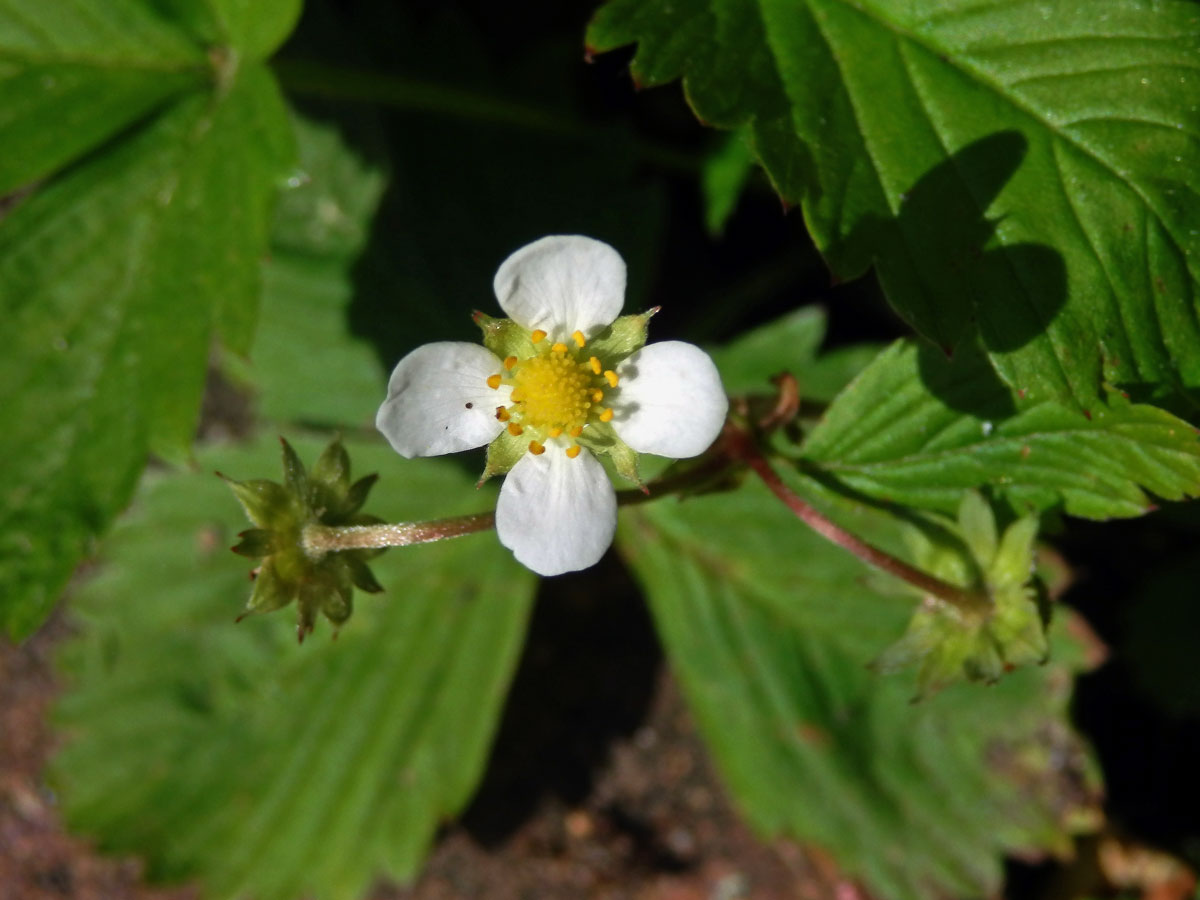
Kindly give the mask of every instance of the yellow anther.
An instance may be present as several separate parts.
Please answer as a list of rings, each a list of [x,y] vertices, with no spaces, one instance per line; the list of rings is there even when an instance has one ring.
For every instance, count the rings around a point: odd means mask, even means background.
[[[493,389],[497,389],[500,387],[502,378],[500,374],[494,374],[487,378],[486,382],[489,387]]]
[[[560,436],[563,432],[563,428],[559,427],[552,427],[548,433],[550,438],[556,438]]]
[[[511,400],[515,403],[521,402],[525,400],[525,394],[523,390],[519,388],[515,388],[511,393]]]
[[[528,450],[535,455],[540,455],[545,452],[545,448],[539,441],[534,440],[530,442]]]
[[[565,451],[568,458],[574,458],[578,457],[582,449],[580,445],[576,444],[571,446]]]
[[[508,432],[513,436],[520,436],[523,432],[522,426],[514,422],[510,422],[507,427]]]
[[[538,329],[532,332],[530,336],[532,343],[536,344],[546,338],[548,332]]]
[[[618,374],[611,370],[606,370],[603,374],[610,387],[617,387],[619,380]]]
[[[518,361],[517,356],[508,356],[504,361],[504,369],[511,371]]]
[[[599,417],[600,421],[607,422],[611,421],[614,415],[612,408],[607,408],[600,412]]]
[[[500,406],[496,408],[496,417],[499,421],[504,422],[508,421],[510,417],[507,407]]]
[[[571,437],[578,438],[582,434],[583,430],[583,426],[576,426],[569,429],[569,433]]]
[[[557,342],[552,345],[551,349],[553,353],[560,354],[565,354],[568,348],[563,342]]]
[[[583,348],[586,342],[585,337],[581,331],[577,330],[572,333],[572,338],[579,348]]]
[[[594,402],[599,402],[603,400],[604,395],[602,391],[597,389],[591,395]]]
[[[602,371],[602,365],[600,361],[597,357],[593,356],[589,359],[589,364],[594,374],[599,375]]]

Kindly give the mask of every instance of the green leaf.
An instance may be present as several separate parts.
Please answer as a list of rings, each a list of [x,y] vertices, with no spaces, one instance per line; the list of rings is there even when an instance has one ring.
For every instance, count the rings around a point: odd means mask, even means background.
[[[104,848],[145,855],[153,879],[200,878],[211,897],[255,896],[259,900],[362,896],[375,877],[412,878],[440,823],[463,808],[479,779],[522,640],[535,582],[489,534],[389,552],[371,563],[387,593],[357,598],[355,614],[334,642],[323,626],[300,648],[288,620],[259,616],[234,624],[250,590],[245,561],[225,550],[242,517],[223,483],[204,473],[151,475],[135,506],[106,543],[105,566],[75,597],[74,611],[84,630],[67,645],[62,661],[69,685],[56,712],[68,744],[53,763],[53,774],[70,825],[96,837]],[[357,470],[379,468],[385,479],[371,506],[393,519],[419,519],[478,509],[482,499],[455,466],[435,461],[402,462],[380,444],[347,443]],[[202,455],[202,466],[242,474],[277,471],[279,449],[272,438],[248,448],[215,449]],[[311,459],[321,445],[299,441],[299,455]]]
[[[1011,398],[979,358],[963,355],[949,363],[939,354],[900,341],[884,352],[835,402],[802,446],[803,460],[849,488],[880,500],[954,512],[964,489],[988,487],[1020,512],[1043,510],[1060,504],[1069,514],[1097,519],[1140,515],[1152,507],[1147,491],[1169,501],[1200,495],[1200,439],[1196,428],[1164,411],[1110,394],[1107,406],[1095,405],[1090,416],[1052,401],[1036,402],[1014,415]]]
[[[826,315],[820,307],[811,306],[802,308],[741,336],[726,346],[710,350],[729,394],[768,394],[774,392],[769,381],[772,377],[786,371],[797,377],[802,399],[828,402],[879,353],[879,348],[872,345],[856,345],[817,355],[826,332]]]
[[[172,97],[204,85],[213,76],[204,47],[152,3],[135,0],[97,0],[85,4],[28,0],[1,0],[0,5],[0,147],[0,196],[50,173],[165,104]]]
[[[9,425],[0,433],[0,464],[6,475],[0,498],[0,621],[11,634],[26,634],[44,617],[77,560],[128,499],[149,450],[176,459],[186,455],[194,431],[211,342],[217,333],[231,347],[246,349],[253,329],[259,288],[259,260],[266,242],[271,202],[290,150],[290,132],[278,91],[266,69],[246,65],[224,94],[185,96],[104,154],[96,155],[28,198],[0,222],[0,309],[8,337],[0,362],[0,402]]]
[[[1154,400],[1200,388],[1200,318],[1196,313],[1200,248],[1200,105],[1196,104],[1200,21],[1190,0],[1114,0],[1099,7],[1089,0],[996,3],[815,0],[612,0],[598,11],[587,36],[593,51],[639,42],[632,75],[643,86],[680,79],[698,118],[719,128],[750,128],[757,154],[785,201],[799,203],[816,242],[839,278],[855,277],[874,263],[891,302],[917,329],[944,348],[960,347],[976,329],[1003,380],[1035,402],[1053,399],[1090,409],[1101,396],[1101,379]]]
[[[719,237],[724,231],[726,223],[735,210],[746,183],[754,169],[755,157],[748,143],[748,135],[739,131],[730,135],[717,150],[706,159],[701,178],[701,187],[705,204],[705,225],[711,237]]]
[[[90,0],[86,3],[36,0],[0,0],[0,147],[0,195],[47,176],[180,97],[222,80],[228,82],[242,63],[265,58],[292,30],[301,8],[300,0],[175,0],[167,4],[148,0]]]
[[[874,675],[866,664],[904,630],[910,604],[872,589],[860,562],[814,535],[757,484],[733,493],[692,498],[682,503],[653,504],[624,511],[619,546],[646,591],[660,634],[707,742],[730,789],[750,822],[766,836],[785,834],[819,844],[877,894],[896,900],[920,900],[935,896],[983,897],[999,890],[1003,852],[1062,847],[1069,829],[1088,823],[1095,810],[1076,791],[1090,764],[1066,721],[1072,646],[1060,640],[1057,659],[1045,667],[1018,671],[986,690],[960,684],[914,706],[910,680]],[[874,537],[880,517],[860,509],[857,531]],[[1068,763],[1059,770],[1049,760],[1052,752]]]
[[[202,0],[218,19],[221,41],[252,60],[263,60],[280,46],[294,28],[302,10],[302,0]]]
[[[385,392],[386,373],[366,340],[352,336],[347,314],[355,294],[353,267],[368,239],[370,226],[385,187],[385,174],[364,160],[346,144],[336,127],[293,115],[300,164],[292,182],[300,182],[282,194],[272,231],[270,259],[265,263],[261,317],[249,363],[238,355],[226,354],[221,365],[237,380],[251,384],[259,393],[260,414],[277,422],[347,429],[373,428],[374,417]]]

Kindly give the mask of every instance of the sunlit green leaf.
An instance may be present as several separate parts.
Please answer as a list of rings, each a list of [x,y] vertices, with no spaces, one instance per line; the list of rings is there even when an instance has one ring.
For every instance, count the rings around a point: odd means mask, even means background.
[[[52,772],[69,822],[111,849],[144,855],[153,879],[200,878],[209,896],[288,900],[301,896],[356,897],[380,874],[403,880],[414,875],[441,821],[463,807],[477,783],[522,640],[535,580],[487,533],[438,544],[389,551],[370,564],[387,592],[357,598],[355,613],[334,642],[324,624],[300,647],[290,617],[260,616],[234,623],[249,596],[248,561],[228,552],[242,516],[223,482],[203,472],[150,476],[133,509],[107,540],[101,573],[80,591],[72,608],[83,627],[62,658],[69,687],[57,710],[67,744]],[[454,466],[439,462],[402,462],[384,446],[347,441],[355,470],[384,474],[370,507],[392,519],[422,519],[478,509],[485,501]],[[246,477],[278,470],[278,443],[268,438],[249,448],[206,451],[201,465]],[[311,460],[321,445],[302,441],[298,453]]]
[[[683,78],[686,96],[701,120],[721,128],[750,128],[756,153],[786,201],[800,203],[814,238],[839,278],[854,277],[874,263],[890,300],[917,329],[945,348],[959,347],[977,329],[1002,379],[1033,403],[1053,399],[1090,409],[1102,395],[1101,379],[1146,399],[1196,397],[1200,382],[1200,330],[1196,282],[1200,267],[1200,72],[1200,19],[1191,0],[1139,0],[982,3],[972,0],[913,3],[903,0],[609,0],[594,19],[587,38],[595,51],[638,42],[632,72],[642,86]]]
[[[882,355],[837,399],[803,445],[803,458],[848,487],[878,499],[953,512],[964,488],[988,487],[1018,510],[1041,510],[1061,504],[1067,513],[1096,519],[1143,514],[1153,505],[1146,492],[1171,501],[1200,494],[1200,434],[1193,426],[1161,410],[1111,394],[1107,406],[1095,405],[1089,416],[1053,401],[1042,401],[1014,414],[1012,397],[977,357],[962,356],[950,364],[937,351],[925,351],[907,343],[897,343]]]

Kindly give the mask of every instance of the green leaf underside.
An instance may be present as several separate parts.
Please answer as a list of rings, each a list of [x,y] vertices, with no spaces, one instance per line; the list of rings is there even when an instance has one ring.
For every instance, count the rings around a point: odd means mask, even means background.
[[[271,200],[290,151],[290,129],[272,76],[260,65],[246,65],[222,96],[200,93],[183,97],[106,152],[89,159],[25,200],[0,223],[0,308],[9,338],[0,360],[0,401],[8,424],[0,435],[0,456],[6,476],[0,504],[0,621],[12,635],[26,634],[40,621],[89,542],[127,500],[149,450],[174,459],[186,454],[194,430],[211,340],[215,333],[231,346],[245,350],[252,334],[259,290],[259,259],[266,242]]]
[[[1057,845],[1064,833],[1056,815],[1071,804],[1070,776],[1057,784],[1047,771],[1020,772],[1000,760],[1020,758],[1052,733],[1070,744],[1064,716],[1069,682],[1062,662],[1014,673],[987,690],[960,684],[914,706],[910,679],[875,675],[866,664],[903,631],[911,606],[902,598],[874,593],[861,563],[809,532],[760,487],[624,512],[619,545],[648,594],[658,630],[724,778],[752,824],[766,835],[787,834],[819,845],[882,896],[903,900],[939,895],[982,897],[999,888],[1002,852]],[[1056,652],[1070,656],[1071,647],[1060,643]]]
[[[391,551],[370,564],[387,593],[356,598],[355,616],[333,642],[324,623],[303,646],[297,646],[290,614],[258,616],[233,624],[249,593],[246,561],[228,552],[241,514],[224,484],[207,473],[153,476],[107,544],[106,565],[78,595],[74,610],[86,623],[82,636],[68,644],[62,660],[71,685],[56,711],[69,743],[52,766],[69,822],[113,849],[144,854],[154,879],[202,878],[210,896],[287,900],[298,896],[359,897],[377,876],[413,877],[440,821],[464,807],[479,777],[522,641],[535,581],[487,533],[445,543]],[[480,497],[455,467],[439,462],[408,462],[400,473],[393,452],[376,444],[347,443],[356,472],[382,471],[385,486],[398,476],[404,481],[376,491],[370,510],[392,519],[415,519],[478,508]],[[266,439],[252,448],[212,450],[202,464],[242,476],[278,466],[278,444]],[[301,441],[297,452],[311,460],[319,445]],[[447,509],[447,497],[465,497],[469,509]]]
[[[874,498],[949,512],[956,511],[963,489],[988,487],[1022,513],[1060,506],[1069,514],[1097,519],[1140,515],[1152,507],[1146,491],[1169,501],[1200,495],[1200,435],[1193,426],[1161,410],[1110,395],[1108,406],[1094,405],[1090,417],[1053,401],[1038,402],[1015,414],[1003,408],[1008,396],[981,360],[964,356],[949,364],[940,354],[898,341],[870,365],[833,404],[802,446],[803,459],[848,487]]]
[[[259,414],[276,422],[303,423],[343,429],[372,428],[387,376],[367,341],[351,336],[346,314],[355,292],[351,268],[367,239],[369,227],[384,188],[385,175],[354,155],[333,127],[293,116],[300,162],[307,184],[283,192],[272,231],[270,260],[265,264],[261,317],[252,353],[253,368],[245,367],[240,357],[228,355],[224,363],[259,388]]]
[[[137,0],[0,0],[0,147],[0,196],[55,172],[183,94],[201,90],[214,81],[223,50],[210,59],[211,47],[227,44],[251,60],[264,57],[289,32],[299,11],[299,0],[273,0],[254,4],[254,16],[247,19],[245,0],[181,0],[166,5]]]
[[[1009,385],[1035,403],[1052,398],[1090,408],[1101,395],[1101,379],[1154,400],[1200,387],[1200,329],[1195,285],[1200,266],[1200,17],[1193,2],[1065,2],[950,0],[919,4],[890,0],[851,4],[842,0],[612,0],[598,12],[587,37],[595,51],[639,42],[632,70],[640,83],[653,86],[679,78],[699,118],[720,128],[750,127],[758,156],[784,198],[801,204],[818,245],[840,278],[854,277],[874,261],[890,300],[917,329],[943,347],[959,346],[977,326],[993,365]]]

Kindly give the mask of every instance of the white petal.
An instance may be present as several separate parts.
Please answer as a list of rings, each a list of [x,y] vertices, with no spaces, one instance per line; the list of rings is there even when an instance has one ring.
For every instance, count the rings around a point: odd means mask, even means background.
[[[501,264],[494,279],[494,290],[500,305],[507,315],[525,328],[545,330],[555,340],[565,341],[577,329],[589,338],[615,320],[622,309],[626,282],[626,266],[620,255],[608,244],[583,236],[548,236],[518,249]]]
[[[420,346],[401,360],[390,377],[388,395],[377,414],[376,425],[397,452],[406,457],[441,455],[482,446],[495,438],[504,427],[496,418],[496,407],[508,403],[511,388],[490,389],[486,382],[488,377],[501,371],[502,364],[495,355],[480,345],[457,342],[438,342]]]
[[[619,397],[614,398],[614,425],[619,435],[633,450],[675,458],[689,458],[700,454],[709,447],[721,431],[728,407],[728,400],[715,365],[707,353],[694,345],[675,340],[650,344],[629,357],[616,369],[620,380]]]
[[[496,528],[500,542],[513,551],[517,560],[536,573],[548,576],[588,568],[598,561],[612,542],[616,524],[616,498],[614,489],[602,465],[586,450],[573,460],[567,457],[563,448],[547,443],[545,453],[536,456],[528,452],[505,477],[496,508]]]

